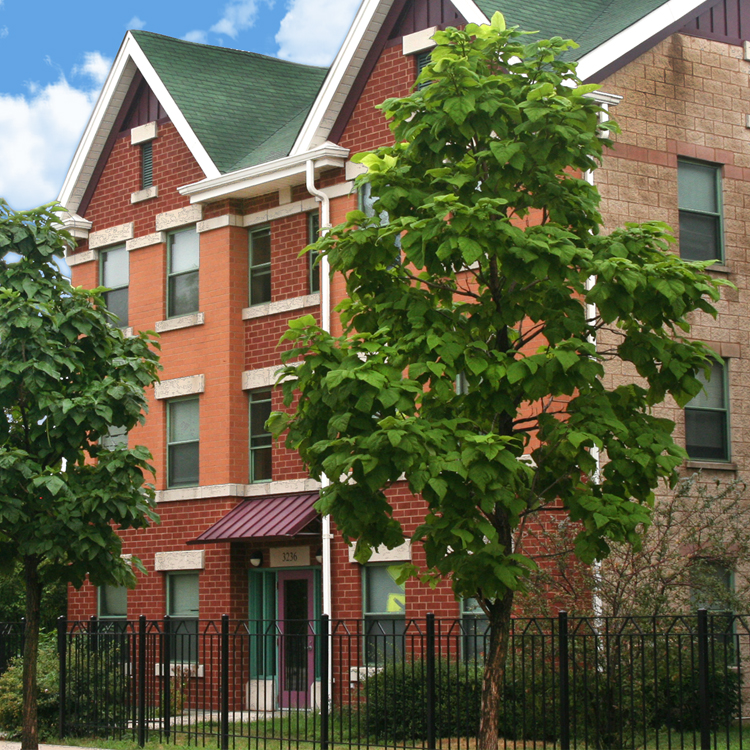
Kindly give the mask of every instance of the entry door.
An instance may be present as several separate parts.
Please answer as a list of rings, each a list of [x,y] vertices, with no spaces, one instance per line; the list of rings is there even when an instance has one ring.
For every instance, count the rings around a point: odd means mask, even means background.
[[[280,679],[279,690],[281,706],[289,708],[309,708],[311,704],[311,692],[314,679],[314,652],[313,619],[314,615],[313,570],[279,571],[278,576],[278,617],[280,625],[279,648]]]

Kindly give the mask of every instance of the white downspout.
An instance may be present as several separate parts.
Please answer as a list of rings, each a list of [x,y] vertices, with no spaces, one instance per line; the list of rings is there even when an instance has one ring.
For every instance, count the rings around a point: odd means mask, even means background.
[[[332,539],[330,517],[325,515],[322,519],[322,613],[331,616],[332,611],[331,543]],[[315,187],[314,161],[309,159],[306,163],[306,190],[321,203],[321,235],[327,234],[331,227],[330,218],[330,200],[328,195]],[[323,256],[320,263],[321,321],[321,328],[327,332],[331,331],[330,269],[327,257]],[[324,474],[321,481],[322,487],[327,487],[330,481]],[[331,671],[329,666],[329,676]]]

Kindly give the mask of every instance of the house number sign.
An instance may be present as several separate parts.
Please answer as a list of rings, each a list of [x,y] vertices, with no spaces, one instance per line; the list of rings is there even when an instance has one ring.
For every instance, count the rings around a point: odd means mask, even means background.
[[[269,550],[270,560],[270,567],[274,568],[281,567],[306,566],[310,565],[310,548],[305,546],[303,547],[290,547],[272,548]]]

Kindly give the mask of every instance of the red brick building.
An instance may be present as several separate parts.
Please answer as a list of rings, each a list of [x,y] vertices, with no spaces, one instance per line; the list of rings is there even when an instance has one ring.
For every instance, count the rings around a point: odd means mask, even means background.
[[[421,559],[421,550],[408,547],[377,553],[365,568],[354,562],[346,545],[313,510],[319,485],[307,478],[297,455],[272,442],[263,425],[270,409],[281,407],[281,395],[272,387],[279,362],[278,340],[290,319],[310,312],[336,333],[338,323],[331,313],[342,293],[342,285],[298,255],[323,226],[339,223],[358,204],[352,181],[360,169],[349,156],[388,143],[390,133],[375,103],[410,92],[434,28],[486,21],[496,9],[521,26],[576,39],[580,76],[601,83],[601,102],[614,106],[624,127],[616,148],[592,177],[604,195],[603,214],[610,227],[627,220],[663,219],[686,232],[695,230],[719,263],[714,273],[727,275],[739,289],[724,293],[718,322],[697,321],[699,330],[727,360],[721,388],[687,414],[693,464],[721,476],[734,475],[746,462],[750,407],[740,390],[750,377],[743,355],[748,345],[746,216],[749,203],[750,150],[748,146],[750,1],[638,0],[629,3],[525,0],[364,0],[340,51],[329,71],[244,52],[189,43],[137,30],[126,35],[59,196],[70,213],[67,223],[79,245],[67,258],[75,285],[110,287],[108,302],[126,330],[156,330],[161,336],[163,379],[152,391],[147,422],[126,436],[131,445],[144,444],[153,452],[160,526],[124,535],[125,551],[140,556],[148,572],[132,592],[83,588],[70,594],[69,618],[171,615],[179,619],[313,617],[322,614],[389,624],[424,615],[459,616],[462,609],[446,583],[433,590],[410,582],[401,590],[388,574],[389,563]],[[392,501],[408,532],[421,518],[420,500],[402,489]],[[682,411],[667,406],[683,439],[686,429]],[[612,381],[633,376],[612,369]],[[712,227],[691,227],[703,217]]]

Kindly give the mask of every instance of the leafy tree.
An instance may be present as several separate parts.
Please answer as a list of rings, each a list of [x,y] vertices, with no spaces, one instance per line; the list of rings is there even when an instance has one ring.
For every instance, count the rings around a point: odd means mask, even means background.
[[[117,528],[142,528],[155,521],[153,488],[145,482],[145,473],[154,471],[149,464],[150,454],[143,446],[105,450],[98,443],[112,425],[130,429],[143,420],[146,403],[144,389],[157,379],[157,356],[146,333],[129,338],[111,324],[113,316],[106,311],[100,290],[74,289],[53,260],[71,243],[71,236],[59,228],[58,207],[48,206],[26,212],[14,212],[0,201],[0,317],[0,515],[0,559],[8,566],[21,563],[25,582],[26,616],[23,679],[24,699],[22,749],[35,750],[38,744],[36,687],[41,595],[46,584],[61,580],[80,587],[87,575],[92,584],[135,585],[133,568],[122,557]]]
[[[403,481],[426,502],[424,520],[410,538],[424,545],[428,570],[406,569],[405,574],[450,577],[456,597],[476,597],[490,620],[491,632],[484,676],[479,748],[497,749],[498,711],[513,599],[535,565],[524,546],[525,532],[538,514],[557,506],[578,524],[574,553],[587,563],[607,555],[611,541],[636,545],[658,481],[673,482],[684,452],[671,441],[672,423],[651,413],[669,394],[682,405],[701,388],[695,373],[710,366],[712,354],[704,345],[685,339],[691,311],[711,312],[720,292],[698,264],[688,264],[669,251],[669,227],[653,222],[600,234],[599,194],[581,175],[597,166],[614,125],[599,123],[600,106],[589,96],[595,85],[580,85],[573,66],[559,57],[574,44],[559,38],[531,42],[496,13],[491,24],[436,32],[431,61],[419,78],[427,87],[383,104],[396,144],[355,158],[370,170],[358,180],[376,195],[375,218],[356,211],[314,246],[345,279],[348,298],[338,306],[345,333],[336,338],[319,329],[310,317],[291,322],[285,338],[293,342],[284,376],[285,403],[299,398],[294,414],[275,413],[269,423],[277,436],[287,429],[287,445],[298,450],[313,477],[329,477],[317,509],[332,516],[345,539],[357,539],[357,560],[365,562],[376,545],[397,546],[405,534],[388,501],[388,489]],[[620,357],[638,373],[633,382],[608,391],[601,378],[609,357]],[[615,352],[598,352],[594,337],[605,326],[620,338]],[[596,470],[595,448],[608,456],[599,483],[588,480]],[[402,254],[394,261],[399,236]]]
[[[25,609],[25,584],[22,566],[17,561],[8,572],[0,571],[0,622],[18,622],[24,617]],[[63,581],[51,581],[42,593],[40,615],[40,626],[42,630],[53,631],[58,617],[66,615],[67,595],[67,584]]]
[[[638,548],[615,542],[608,556],[595,568],[584,565],[572,555],[576,533],[575,525],[566,520],[550,524],[533,533],[539,556],[548,562],[532,574],[530,584],[521,599],[524,612],[547,615],[551,603],[580,614],[592,614],[595,596],[598,611],[607,616],[655,615],[679,612],[694,612],[698,606],[727,611],[750,612],[750,583],[745,574],[750,558],[750,511],[744,482],[737,480],[728,483],[708,482],[696,474],[680,480],[674,491],[655,500],[649,523],[637,531],[642,539]],[[727,580],[730,572],[734,572],[733,581]]]

